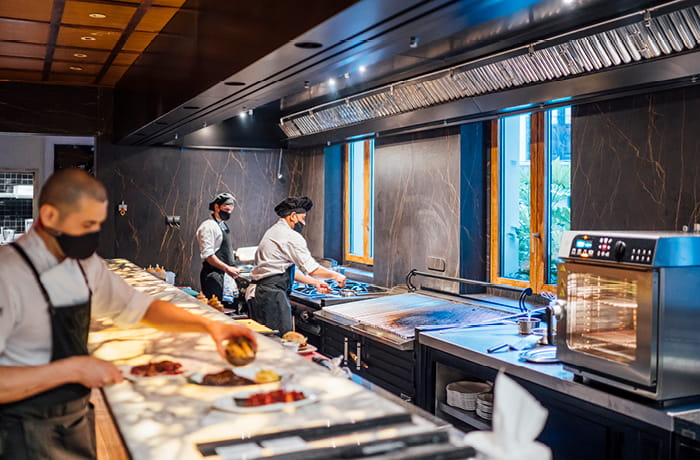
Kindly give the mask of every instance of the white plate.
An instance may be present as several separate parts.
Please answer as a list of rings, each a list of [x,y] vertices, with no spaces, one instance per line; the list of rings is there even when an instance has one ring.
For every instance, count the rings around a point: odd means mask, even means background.
[[[182,372],[178,374],[169,375],[165,374],[147,377],[143,376],[138,376],[131,374],[131,369],[136,366],[126,365],[117,366],[122,372],[124,378],[129,380],[133,382],[138,382],[154,380],[159,379],[166,379],[170,380],[183,378],[188,376],[193,373],[184,368],[184,366],[181,368]]]
[[[224,397],[217,398],[213,403],[213,407],[220,410],[237,413],[249,413],[272,412],[284,409],[290,407],[298,407],[303,406],[317,402],[319,398],[318,394],[307,388],[296,388],[290,387],[285,389],[288,391],[293,390],[302,391],[306,397],[302,400],[285,403],[277,403],[259,406],[250,407],[240,406],[236,404],[235,399],[245,399],[249,396],[256,393],[260,393],[263,391],[240,391]]]
[[[317,347],[313,346],[314,345],[307,344],[307,346],[303,349],[298,350],[297,353],[303,355],[312,353],[316,351],[317,351]]]
[[[239,367],[231,369],[235,374],[253,381],[255,377],[260,370],[271,370],[280,376],[280,380],[272,382],[262,383],[255,383],[248,385],[206,385],[204,386],[225,387],[234,387],[241,390],[250,388],[253,391],[260,390],[261,387],[268,389],[275,389],[280,386],[282,377],[286,374],[284,372],[273,368],[263,368],[255,366],[251,366],[247,367]],[[215,370],[211,372],[193,374],[188,377],[188,381],[195,384],[202,385],[203,378],[206,374],[219,372],[226,368],[222,368],[219,370]]]

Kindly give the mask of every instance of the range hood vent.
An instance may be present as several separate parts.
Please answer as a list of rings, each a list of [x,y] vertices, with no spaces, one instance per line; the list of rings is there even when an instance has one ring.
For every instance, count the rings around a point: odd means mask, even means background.
[[[641,20],[600,32],[583,36],[581,30],[557,37],[436,72],[386,86],[327,103],[281,118],[280,127],[289,139],[310,135],[375,119],[399,114],[456,100],[558,79],[569,78],[640,61],[650,60],[693,49],[700,43],[700,6],[694,6],[653,17],[649,9],[641,13]]]

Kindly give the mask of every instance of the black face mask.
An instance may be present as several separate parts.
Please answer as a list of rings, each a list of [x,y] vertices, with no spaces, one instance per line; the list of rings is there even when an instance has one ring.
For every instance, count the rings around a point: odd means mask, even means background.
[[[60,234],[55,237],[62,251],[66,257],[76,259],[85,259],[91,256],[96,251],[99,240],[100,231],[94,232],[78,236],[73,236],[65,234]]]
[[[299,233],[301,233],[305,225],[303,222],[296,222],[294,225],[294,230],[298,232]]]
[[[226,211],[220,210],[219,212],[219,216],[221,220],[226,221],[230,219],[231,213]]]

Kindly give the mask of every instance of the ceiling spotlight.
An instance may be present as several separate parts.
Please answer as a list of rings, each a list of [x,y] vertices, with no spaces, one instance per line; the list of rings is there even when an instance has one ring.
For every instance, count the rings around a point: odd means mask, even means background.
[[[175,133],[174,138],[176,141],[179,137],[178,133]]]
[[[203,123],[203,128],[206,128],[208,126],[205,120]]]
[[[83,36],[82,35],[81,40],[86,41],[95,41],[96,39],[95,37],[91,36]]]
[[[69,66],[69,69],[75,71],[80,71],[84,70],[83,67],[77,66]]]
[[[247,114],[250,116],[254,115],[253,114],[253,109],[248,109]]]
[[[248,114],[248,112],[245,108],[245,106],[242,111],[240,113],[240,117],[242,118],[246,118]]]
[[[77,58],[86,58],[87,56],[87,54],[83,53],[73,53],[73,56]]]
[[[308,80],[304,82],[304,88],[306,89],[310,88],[310,83]]]
[[[358,72],[364,73],[366,70],[366,66],[362,65],[363,66],[360,66],[358,70],[360,71]]]
[[[324,45],[318,42],[308,41],[302,41],[294,44],[296,47],[304,49],[315,49],[320,48]]]
[[[345,79],[349,79],[350,78],[350,74],[349,73],[345,73],[344,76]]]
[[[90,13],[89,16],[90,18],[99,19],[103,19],[107,17],[105,14],[99,13]]]
[[[334,86],[336,82],[337,81],[333,78],[329,78],[328,81],[327,81],[330,86]]]
[[[412,48],[416,48],[418,47],[419,39],[418,37],[412,36],[409,41],[409,47]]]

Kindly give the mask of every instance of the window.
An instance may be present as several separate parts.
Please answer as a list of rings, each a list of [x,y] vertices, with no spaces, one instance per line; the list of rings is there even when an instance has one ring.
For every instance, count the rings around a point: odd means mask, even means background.
[[[373,265],[373,213],[373,197],[374,193],[373,180],[374,148],[374,140],[347,143],[345,155],[345,197],[344,222],[345,248],[344,252],[346,261],[363,263],[369,265]]]
[[[571,107],[562,107],[541,113],[517,115],[494,121],[492,127],[492,188],[494,192],[491,207],[491,282],[529,287],[538,292],[545,289],[553,290],[556,283],[556,267],[558,250],[562,233],[570,227],[571,155]]]
[[[9,242],[26,231],[30,227],[33,222],[34,172],[0,171],[0,241]]]

